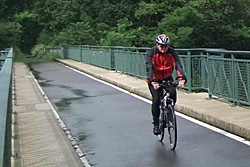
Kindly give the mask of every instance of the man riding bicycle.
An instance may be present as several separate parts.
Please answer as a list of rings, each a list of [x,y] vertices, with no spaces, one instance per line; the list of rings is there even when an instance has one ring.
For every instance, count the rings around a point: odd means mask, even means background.
[[[147,53],[146,64],[147,78],[149,89],[153,99],[152,100],[152,106],[151,111],[152,109],[153,125],[154,123],[153,133],[156,135],[160,134],[159,123],[159,119],[160,111],[159,107],[160,103],[160,98],[162,90],[158,88],[160,88],[158,81],[159,80],[173,81],[173,77],[172,76],[174,68],[174,66],[178,74],[181,78],[181,80],[179,83],[179,87],[183,87],[187,80],[180,60],[178,56],[175,52],[173,48],[169,46],[170,42],[170,41],[169,37],[164,34],[160,34],[156,39],[156,46],[152,47]],[[176,93],[176,89],[174,87],[170,87],[169,90],[170,96],[174,101],[174,103],[176,103],[177,97]]]

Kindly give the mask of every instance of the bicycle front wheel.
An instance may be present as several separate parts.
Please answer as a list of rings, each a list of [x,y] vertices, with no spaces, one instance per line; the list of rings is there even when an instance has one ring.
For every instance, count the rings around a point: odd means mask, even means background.
[[[165,115],[163,111],[161,111],[160,117],[160,121],[159,125],[161,126],[159,126],[161,133],[157,136],[159,137],[159,141],[161,141],[162,142],[164,138],[166,124],[166,120]]]
[[[168,112],[168,122],[169,120],[168,126],[168,130],[170,145],[172,150],[174,150],[176,148],[177,142],[177,131],[176,116],[174,111],[174,107],[173,106],[169,104],[167,108]]]

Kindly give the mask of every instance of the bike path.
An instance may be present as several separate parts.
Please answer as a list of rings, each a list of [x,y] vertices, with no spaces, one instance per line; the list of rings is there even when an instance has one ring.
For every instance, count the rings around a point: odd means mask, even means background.
[[[14,155],[12,158],[12,167],[47,167],[45,166],[54,167],[82,167],[83,164],[62,129],[59,124],[58,121],[52,111],[52,109],[48,103],[44,94],[39,89],[38,85],[37,85],[33,76],[28,69],[23,63],[14,63],[13,82],[13,110],[15,114],[13,114],[13,122],[15,122],[12,127],[13,136],[12,145],[12,154]]]
[[[206,123],[210,124],[214,126],[229,132],[240,136],[246,139],[246,140],[250,140],[250,109],[248,108],[236,106],[237,107],[232,107],[230,103],[224,102],[216,98],[208,99],[208,93],[189,93],[182,91],[178,90],[178,98],[176,108],[177,111]],[[113,71],[108,70],[94,66],[68,59],[57,59],[57,61],[61,63],[100,79],[124,89],[130,92],[151,100],[151,96],[149,91],[145,80],[137,78],[123,74]]]

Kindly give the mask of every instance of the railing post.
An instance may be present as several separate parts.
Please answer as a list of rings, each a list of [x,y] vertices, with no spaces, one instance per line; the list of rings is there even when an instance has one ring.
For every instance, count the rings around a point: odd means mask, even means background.
[[[201,71],[200,76],[200,80],[201,88],[207,88],[205,87],[206,83],[206,76],[205,78],[206,74],[205,76],[206,72],[206,65],[208,64],[205,63],[206,59],[204,59],[204,56],[202,50],[200,53],[200,69]]]
[[[248,100],[247,98],[249,105],[250,103],[250,62],[247,66],[247,87],[248,93],[247,91],[248,96]]]
[[[222,96],[223,92],[223,90],[222,86],[223,82],[226,82],[224,81],[223,80],[223,70],[225,70],[224,67],[224,62],[226,61],[222,60],[220,62],[221,65],[219,67],[219,92]],[[222,53],[220,54],[222,59],[224,59],[224,53]]]
[[[111,58],[111,70],[115,70],[116,66],[115,68],[115,60],[114,49],[110,47],[109,49]]]
[[[82,54],[82,46],[80,46],[80,61],[81,63],[83,59],[81,58],[83,57]]]
[[[187,56],[187,72],[188,86],[188,91],[191,92],[192,92],[192,66],[191,53],[189,50],[187,53],[188,58]]]
[[[207,51],[207,64],[209,68],[208,69],[208,98],[211,99],[212,98],[211,87],[211,63],[209,59],[210,55]]]
[[[248,93],[247,91],[248,95],[248,99],[247,99],[250,106],[250,62],[247,66],[247,85],[248,89],[247,87]]]
[[[237,80],[236,75],[237,77],[236,72],[236,63],[235,58],[232,52],[231,56],[232,62],[232,66],[231,64],[232,68],[232,82],[231,80],[232,84],[232,92],[233,98],[232,96],[233,102],[233,106],[236,106],[236,104],[235,100],[239,98],[238,97],[236,90],[237,90]]]
[[[66,48],[65,50],[66,46],[62,46],[62,58],[65,59],[66,57]]]

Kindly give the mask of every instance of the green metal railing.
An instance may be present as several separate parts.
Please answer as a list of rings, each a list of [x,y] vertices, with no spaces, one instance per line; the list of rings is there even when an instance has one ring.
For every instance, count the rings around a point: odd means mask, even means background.
[[[119,71],[127,74],[130,75],[142,78],[145,78],[146,75],[145,56],[146,58],[145,53],[142,53],[138,51],[135,52],[131,50],[129,48],[121,50],[122,49],[115,49],[113,50],[114,60],[114,64],[113,69],[116,69],[114,70]]]
[[[50,53],[52,53],[56,55],[61,58],[63,58],[64,53],[63,55],[63,49],[58,47],[54,47],[56,48],[47,48],[46,47],[45,52]]]
[[[11,120],[12,106],[12,57],[13,53],[12,49],[8,49],[7,51],[1,52],[1,55],[5,57],[0,72],[0,107],[0,158],[0,167],[10,167],[11,165],[11,126],[12,118]]]
[[[0,71],[6,58],[8,54],[8,51],[6,50],[2,50],[4,51],[0,51]]]
[[[228,51],[224,49],[211,49],[205,48],[183,49],[177,49],[176,50],[180,58],[187,76],[188,80],[185,88],[189,91],[208,91],[209,97],[214,96],[225,98],[231,101],[235,104],[238,103],[250,105],[250,56],[250,51]],[[111,70],[119,71],[120,72],[145,79],[146,77],[145,63],[146,59],[146,53],[150,48],[117,47],[99,46],[89,46],[85,45],[83,46],[64,46],[62,50],[64,55],[62,57],[84,62],[93,65]],[[244,59],[240,59],[243,55]],[[177,77],[175,73],[173,77]]]
[[[209,74],[208,79],[209,83],[208,88],[208,92],[210,96],[214,95],[220,97],[228,99],[234,103],[239,103],[243,104],[250,105],[250,52],[244,51],[222,51],[217,53],[221,55],[220,57],[208,56],[208,62],[210,67],[208,73]],[[239,55],[249,55],[249,59],[236,59],[235,57]],[[229,57],[231,58],[225,58],[225,56]]]

